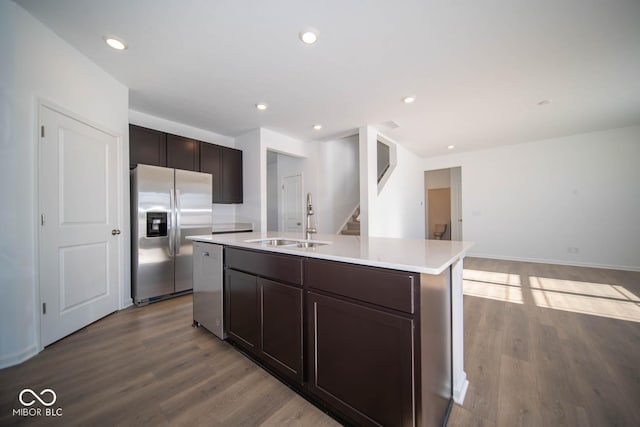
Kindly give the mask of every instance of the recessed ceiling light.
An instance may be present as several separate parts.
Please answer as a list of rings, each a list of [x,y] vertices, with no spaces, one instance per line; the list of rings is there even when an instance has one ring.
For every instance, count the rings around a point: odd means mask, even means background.
[[[447,148],[450,150],[454,149],[456,147],[453,145],[449,145]]]
[[[316,42],[318,38],[318,32],[315,30],[311,29],[307,29],[299,33],[299,37],[302,42],[310,45],[316,43]]]
[[[416,97],[415,95],[411,95],[409,96],[405,96],[407,97],[403,98],[403,102],[409,104],[409,103],[413,103],[416,99]]]
[[[314,126],[313,124],[313,128],[314,130],[318,130],[322,129],[322,125],[320,124],[315,124]]]
[[[118,50],[123,50],[127,49],[127,44],[122,40],[112,36],[105,36],[103,37],[106,43],[112,48]]]
[[[260,103],[258,103],[255,105],[258,110],[263,111],[267,109],[268,107],[268,105],[266,103],[262,102]]]
[[[552,103],[552,100],[550,99],[544,99],[537,102],[538,107],[539,106],[544,106],[548,105]]]

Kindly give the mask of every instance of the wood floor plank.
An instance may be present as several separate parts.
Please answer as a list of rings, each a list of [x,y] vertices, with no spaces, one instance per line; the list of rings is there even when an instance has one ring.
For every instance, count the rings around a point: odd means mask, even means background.
[[[290,398],[288,402],[275,412],[260,425],[266,427],[278,427],[282,426],[301,427],[307,426],[328,427],[333,427],[341,425],[331,418],[327,417],[323,412],[318,409],[312,410],[307,410],[305,406],[305,400],[301,397],[297,395]]]
[[[500,380],[498,398],[498,414],[496,422],[497,426],[542,426],[541,406],[538,398],[535,372],[531,363],[502,354],[499,375]]]
[[[495,374],[499,371],[501,356],[501,350],[505,325],[504,318],[504,305],[497,301],[487,299],[483,304],[483,313],[477,327],[482,331],[482,338],[476,340],[473,345],[467,348],[465,352],[469,357],[465,360],[470,386],[467,392],[467,397],[464,403],[464,407],[480,417],[492,421],[496,421],[498,406],[499,377]]]

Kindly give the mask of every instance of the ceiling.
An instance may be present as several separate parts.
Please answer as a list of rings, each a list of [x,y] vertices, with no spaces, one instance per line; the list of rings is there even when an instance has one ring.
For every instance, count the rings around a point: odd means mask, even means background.
[[[86,56],[130,88],[131,109],[234,137],[260,126],[306,141],[329,139],[368,124],[422,157],[541,139],[640,123],[640,0],[439,1],[421,0],[323,0],[319,1],[283,0],[16,0],[23,7]],[[115,35],[127,41],[129,49],[119,52],[105,46],[103,35]],[[300,31],[311,26],[319,32],[318,43],[306,46],[297,38]],[[268,102],[269,109],[261,113],[254,108],[257,102]],[[409,94],[418,96],[414,104],[404,104],[401,99]],[[382,124],[391,120],[400,126],[394,130]],[[311,128],[317,122],[324,126],[319,132]],[[538,102],[549,99],[551,104],[540,106]]]

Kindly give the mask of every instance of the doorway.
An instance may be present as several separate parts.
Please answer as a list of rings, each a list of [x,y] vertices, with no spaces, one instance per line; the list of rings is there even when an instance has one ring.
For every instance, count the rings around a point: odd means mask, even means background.
[[[303,231],[303,222],[304,202],[303,198],[304,190],[304,159],[268,150],[267,155],[267,231]]]
[[[282,178],[282,196],[281,217],[282,221],[281,230],[288,232],[303,232],[303,212],[302,175],[287,176]]]
[[[462,240],[462,210],[461,187],[461,167],[455,167],[443,169],[433,170],[425,172],[425,238],[430,239],[453,240]]]

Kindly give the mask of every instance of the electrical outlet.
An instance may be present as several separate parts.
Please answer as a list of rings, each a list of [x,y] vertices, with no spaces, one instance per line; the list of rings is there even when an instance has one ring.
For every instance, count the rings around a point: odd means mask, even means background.
[[[572,254],[578,254],[579,252],[579,248],[577,247],[567,247],[567,253]]]

